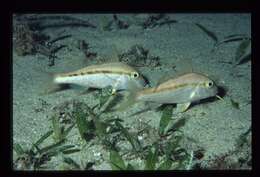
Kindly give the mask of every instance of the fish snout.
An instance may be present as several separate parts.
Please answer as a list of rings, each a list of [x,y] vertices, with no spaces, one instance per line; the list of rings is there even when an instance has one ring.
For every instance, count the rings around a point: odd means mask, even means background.
[[[219,90],[219,89],[215,84],[212,89],[213,96],[216,96],[218,94]]]

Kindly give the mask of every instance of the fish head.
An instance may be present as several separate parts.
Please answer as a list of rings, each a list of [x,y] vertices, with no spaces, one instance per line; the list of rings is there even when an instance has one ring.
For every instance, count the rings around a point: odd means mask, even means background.
[[[136,71],[132,71],[134,72],[131,72],[129,79],[131,82],[132,83],[136,84],[134,85],[137,86],[139,88],[144,88],[147,84],[146,79],[139,73]]]
[[[194,101],[203,99],[216,96],[218,91],[218,88],[214,81],[209,78],[205,76],[202,76],[200,81],[198,83],[194,88],[190,95],[191,100],[195,100]]]

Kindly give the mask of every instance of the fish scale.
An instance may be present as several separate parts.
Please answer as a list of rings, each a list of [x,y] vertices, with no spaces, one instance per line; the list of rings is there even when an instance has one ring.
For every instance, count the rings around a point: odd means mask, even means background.
[[[150,88],[144,89],[140,91],[136,94],[136,100],[156,103],[161,104],[166,104],[173,103],[177,104],[180,108],[179,108],[182,112],[188,109],[190,103],[196,101],[210,97],[215,96],[217,92],[217,88],[213,81],[206,76],[196,73],[188,73],[173,79],[170,79],[160,84],[154,88]]]
[[[130,66],[123,63],[105,63],[107,64],[94,65],[71,72],[59,74],[58,73],[57,77],[66,77],[83,75],[90,74],[98,74],[96,73],[103,74],[107,73],[116,74],[122,74],[131,75],[131,73],[136,72],[137,72],[135,69]]]
[[[139,101],[149,103],[154,103],[153,107],[157,107],[163,104],[177,104],[177,109],[181,112],[186,111],[191,103],[197,101],[210,97],[216,96],[217,92],[217,87],[213,81],[205,75],[193,72],[191,73],[184,74],[178,77],[169,79],[163,82],[158,84],[156,87],[140,89],[136,89],[136,91],[131,93],[128,97],[128,100],[118,108],[122,110],[132,104]]]
[[[62,73],[54,74],[53,78],[52,83],[60,86],[63,84],[73,84],[85,87],[86,89],[91,88],[104,88],[109,86],[113,86],[113,91],[120,90],[125,90],[129,89],[129,82],[133,82],[139,86],[137,87],[143,88],[146,83],[144,78],[134,68],[124,63],[116,62],[114,63],[107,63],[98,65],[94,65],[90,66],[74,71],[66,73]],[[52,90],[60,90],[56,88]]]

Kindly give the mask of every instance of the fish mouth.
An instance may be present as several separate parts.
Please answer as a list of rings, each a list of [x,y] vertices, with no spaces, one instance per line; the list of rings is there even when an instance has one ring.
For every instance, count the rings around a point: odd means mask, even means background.
[[[214,96],[219,94],[220,92],[220,88],[216,86],[214,88]]]
[[[218,95],[219,89],[218,91],[218,87],[211,88],[211,91],[208,93],[211,93],[207,96],[210,97],[216,97],[214,96]]]

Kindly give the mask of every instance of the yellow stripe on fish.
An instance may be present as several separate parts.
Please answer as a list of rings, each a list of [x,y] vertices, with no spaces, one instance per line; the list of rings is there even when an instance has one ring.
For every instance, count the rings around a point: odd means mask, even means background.
[[[117,62],[113,63],[107,63],[98,65],[94,65],[90,66],[74,71],[66,73],[59,73],[53,75],[52,83],[59,87],[65,84],[74,84],[86,88],[104,88],[109,86],[113,86],[112,87],[114,91],[119,90],[129,90],[129,82],[134,82],[138,87],[143,88],[146,84],[145,80],[139,72],[132,67],[124,63]],[[54,90],[60,90],[55,88]]]
[[[128,98],[128,102],[122,104],[124,108],[128,103],[128,105],[138,101],[154,103],[159,104],[157,105],[164,104],[177,104],[177,108],[180,107],[180,111],[186,111],[189,106],[191,102],[199,101],[199,100],[215,96],[217,93],[217,87],[211,79],[206,76],[202,74],[196,73],[187,73],[176,78],[170,79],[162,83],[155,87],[149,88],[140,89],[136,89],[135,93],[131,93]]]
[[[158,92],[166,91],[171,90],[171,91],[177,89],[184,88],[188,86],[193,86],[208,87],[208,85],[213,84],[213,81],[211,80],[207,77],[201,74],[195,73],[189,73],[180,76],[176,78],[170,79],[164,82],[153,88],[148,88],[141,91],[140,93],[145,94],[153,93]]]
[[[134,77],[138,77],[139,75],[139,74],[134,68],[124,63],[117,62],[113,63],[107,63],[98,65],[94,65],[83,68],[72,72],[57,74],[56,77],[66,77],[83,75],[90,74],[104,74],[108,73],[115,74],[123,75],[124,74]]]

